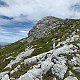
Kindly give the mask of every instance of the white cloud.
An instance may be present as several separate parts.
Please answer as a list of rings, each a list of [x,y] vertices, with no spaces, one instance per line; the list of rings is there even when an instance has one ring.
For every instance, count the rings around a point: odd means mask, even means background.
[[[28,33],[30,31],[24,30],[22,30],[18,32],[22,33]]]
[[[5,29],[4,28],[0,28],[0,34],[10,34],[10,32],[9,32]]]
[[[23,38],[19,36],[10,35],[12,36],[8,35],[1,35],[0,33],[0,42],[5,42],[12,43],[17,41],[21,39]]]
[[[0,28],[0,42],[6,42],[10,43],[15,42],[19,40],[28,36],[27,33],[28,33],[30,29],[24,30],[26,29],[20,29],[16,31],[15,32],[13,28],[12,27],[13,31],[10,30],[10,32],[8,29],[1,27]]]
[[[35,21],[40,19],[46,16],[52,16],[64,18],[80,18],[80,12],[77,10],[79,9],[75,10],[76,8],[74,9],[75,6],[73,5],[80,4],[80,0],[1,0],[4,1],[10,6],[0,7],[0,15],[9,16],[7,17],[12,17],[15,19],[9,20],[0,18],[0,25],[6,24],[5,25],[10,23],[12,22],[21,21],[25,21],[29,20],[34,22]],[[19,30],[15,32],[13,28],[11,31],[9,31],[4,29],[0,29],[0,40],[2,41],[13,42],[25,37],[26,37],[29,30],[30,29],[25,30],[19,29]],[[80,7],[76,7],[78,8]],[[18,25],[17,23],[16,25]],[[12,30],[12,34],[11,32]],[[7,30],[7,27],[6,28]]]
[[[12,21],[9,20],[0,18],[0,25],[5,25],[10,23]]]
[[[77,14],[80,14],[79,12],[77,13],[75,13],[75,11],[70,10],[70,7],[75,4],[80,2],[80,0],[57,0],[59,1],[55,0],[23,0],[25,1],[21,0],[2,0],[4,1],[10,6],[8,7],[0,7],[0,14],[3,15],[13,17],[16,19],[14,20],[27,20],[25,19],[34,20],[38,20],[42,18],[43,17],[52,15],[53,16],[64,18],[75,17],[77,17]],[[23,16],[21,16],[21,14],[25,15],[25,17]]]
[[[22,30],[18,31],[17,35],[24,37],[25,37],[29,36],[27,35],[29,31],[29,29],[25,30]]]

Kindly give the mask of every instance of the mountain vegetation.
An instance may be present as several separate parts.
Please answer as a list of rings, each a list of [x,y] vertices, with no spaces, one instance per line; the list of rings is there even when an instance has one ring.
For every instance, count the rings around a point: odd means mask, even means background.
[[[34,28],[30,30],[27,37],[16,42],[2,47],[0,47],[0,79],[3,80],[80,80],[80,19],[62,19],[51,16],[48,16],[44,18],[37,22],[37,24],[32,27]]]

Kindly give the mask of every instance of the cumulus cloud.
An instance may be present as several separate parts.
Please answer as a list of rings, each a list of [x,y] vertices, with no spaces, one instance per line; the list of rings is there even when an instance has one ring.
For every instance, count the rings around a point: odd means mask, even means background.
[[[0,42],[6,42],[10,43],[15,42],[23,38],[27,37],[27,34],[30,29],[29,27],[29,29],[21,28],[15,28],[17,27],[13,28],[6,28],[0,27]]]
[[[17,35],[24,37],[25,37],[29,36],[27,35],[30,29],[26,29],[28,30],[19,30],[17,33]]]
[[[53,16],[61,18],[80,18],[80,0],[0,0],[0,16],[3,16],[1,17],[0,18],[0,26],[3,27],[2,25],[3,25],[7,26],[4,28],[8,30],[7,31],[5,30],[1,30],[0,28],[0,38],[5,41],[9,42],[13,42],[18,40],[24,37],[26,37],[29,30],[28,28],[27,30],[27,27],[32,25],[31,22],[32,22],[32,23],[41,19],[46,16]],[[25,25],[25,22],[26,22],[29,21],[30,23],[26,23]],[[25,26],[27,26],[24,29],[23,28]],[[13,28],[16,27],[16,29]],[[12,38],[13,36],[13,40]],[[22,22],[24,23],[21,23]],[[21,27],[22,26],[22,29]]]
[[[22,33],[26,33],[26,34],[30,31],[28,30],[22,30],[18,32]]]
[[[0,7],[7,7],[9,5],[5,3],[7,2],[5,2],[1,0],[0,1]]]
[[[49,15],[63,18],[68,18],[72,17],[72,16],[76,18],[77,15],[76,15],[75,11],[74,11],[69,8],[75,5],[75,4],[80,2],[79,0],[64,0],[66,1],[62,0],[57,0],[59,1],[55,0],[23,0],[25,1],[21,0],[2,0],[5,2],[10,6],[8,7],[0,7],[0,14],[3,15],[11,17],[14,17],[15,20],[27,20],[25,19],[33,20],[37,20],[42,19],[40,18],[47,16],[51,16]],[[80,14],[79,12],[76,13]]]
[[[0,18],[0,25],[5,25],[10,23],[12,21]]]

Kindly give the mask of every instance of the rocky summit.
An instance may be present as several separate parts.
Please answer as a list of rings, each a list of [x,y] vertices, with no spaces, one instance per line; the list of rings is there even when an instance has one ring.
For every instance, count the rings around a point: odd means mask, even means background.
[[[28,35],[30,38],[30,40],[36,38],[34,39],[39,39],[45,36],[46,35],[50,34],[52,32],[50,31],[58,27],[63,25],[64,23],[62,19],[50,16],[48,16],[39,21],[38,22],[33,28],[33,29],[30,30],[28,34]]]
[[[62,19],[51,16],[47,16],[37,22],[37,24],[32,27],[34,28],[30,30],[27,37],[16,42],[5,46],[0,47],[0,80],[80,80],[80,19]]]

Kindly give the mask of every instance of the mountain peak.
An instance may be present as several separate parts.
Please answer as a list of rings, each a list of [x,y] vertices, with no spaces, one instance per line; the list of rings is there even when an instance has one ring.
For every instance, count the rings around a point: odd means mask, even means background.
[[[33,38],[38,39],[39,39],[45,36],[46,35],[48,35],[51,31],[52,30],[58,27],[59,27],[64,24],[63,19],[57,18],[52,16],[49,16],[45,17],[37,22],[37,24],[33,27],[34,28],[30,30],[28,34],[28,36],[31,40],[31,38],[35,39]]]
[[[65,20],[58,18],[50,16],[48,16],[38,21],[36,25],[29,31],[28,37],[11,44],[3,47],[0,47],[0,80],[36,80],[80,80],[80,19],[65,19]]]
[[[46,20],[55,19],[53,20],[57,19],[61,19],[53,16],[47,16],[43,18],[42,19],[42,20]]]

